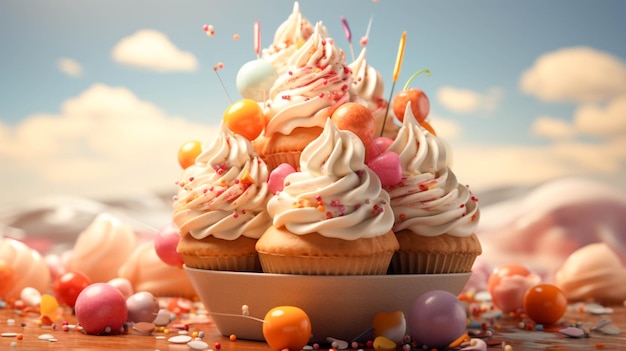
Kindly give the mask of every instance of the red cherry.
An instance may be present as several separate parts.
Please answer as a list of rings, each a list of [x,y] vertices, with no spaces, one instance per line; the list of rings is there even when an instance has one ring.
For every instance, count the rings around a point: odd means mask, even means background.
[[[348,130],[356,134],[361,139],[367,151],[372,142],[376,128],[374,116],[368,108],[362,104],[350,102],[339,106],[332,114],[331,119],[337,128],[341,130]],[[366,155],[366,159],[368,159],[368,155]]]
[[[407,81],[402,90],[398,92],[392,101],[392,106],[394,113],[399,120],[403,121],[407,105],[410,100],[411,104],[411,109],[415,119],[419,122],[424,121],[428,115],[430,110],[430,103],[426,94],[421,89],[409,89],[409,86],[413,79],[423,72],[430,76],[430,70],[420,70],[412,75]]]
[[[425,93],[422,90],[414,88],[412,89],[400,91],[395,97],[392,102],[392,106],[394,113],[399,120],[403,121],[406,108],[409,101],[411,102],[411,109],[413,114],[418,122],[424,121],[428,115],[430,108],[429,100]]]
[[[77,297],[82,291],[84,289],[92,283],[87,276],[79,272],[66,272],[56,278],[53,284],[53,293],[59,303],[70,307],[74,307]]]

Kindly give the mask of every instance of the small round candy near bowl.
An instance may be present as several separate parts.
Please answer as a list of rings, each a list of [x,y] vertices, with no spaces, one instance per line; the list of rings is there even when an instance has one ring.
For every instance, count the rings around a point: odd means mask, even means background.
[[[392,313],[400,310],[407,316],[410,308],[420,295],[431,290],[445,290],[456,295],[460,293],[472,273],[353,276],[317,276],[218,271],[194,269],[185,266],[185,270],[201,300],[210,313],[216,326],[222,334],[227,336],[233,334],[242,339],[264,341],[262,321],[269,309],[281,306],[295,306],[301,308],[310,317],[312,332],[311,342],[326,342],[327,337],[351,341],[371,328],[375,316],[381,312]],[[242,313],[243,305],[247,306],[248,317]]]

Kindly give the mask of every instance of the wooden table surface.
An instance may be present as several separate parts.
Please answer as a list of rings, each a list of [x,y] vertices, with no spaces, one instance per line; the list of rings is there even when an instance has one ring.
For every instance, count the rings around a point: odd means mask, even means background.
[[[93,336],[84,334],[78,330],[63,331],[61,325],[57,325],[53,330],[51,326],[42,326],[38,313],[16,313],[15,309],[8,306],[0,309],[0,334],[10,333],[16,336],[0,336],[0,350],[81,350],[85,351],[100,350],[149,350],[191,350],[187,345],[170,343],[167,339],[178,334],[174,327],[167,335],[161,332],[155,332],[150,335],[139,335],[132,332],[120,335]],[[573,323],[589,323],[594,324],[603,319],[610,319],[622,332],[618,335],[609,335],[593,330],[588,337],[578,338],[567,337],[558,332],[562,326],[545,329],[541,331],[520,329],[522,319],[508,316],[497,319],[492,326],[493,336],[489,339],[496,345],[490,346],[488,350],[502,350],[502,342],[511,346],[514,351],[525,350],[626,350],[626,308],[622,306],[613,306],[613,314],[594,315],[576,310],[568,311],[561,321]],[[219,349],[225,351],[272,350],[265,342],[240,340],[230,341],[228,337],[222,336],[210,320],[205,320],[189,326],[189,333],[203,331],[203,341],[209,345],[208,349],[217,350],[216,343],[220,344]],[[77,322],[68,309],[62,318],[71,325]],[[48,341],[37,338],[43,334],[51,334],[57,341]],[[174,320],[170,326],[179,322],[183,320]]]

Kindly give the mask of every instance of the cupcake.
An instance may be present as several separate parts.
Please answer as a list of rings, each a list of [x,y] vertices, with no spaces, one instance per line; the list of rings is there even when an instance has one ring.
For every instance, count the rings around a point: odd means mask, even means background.
[[[222,123],[213,143],[199,154],[194,164],[185,169],[177,184],[179,188],[173,204],[173,221],[179,229],[180,239],[177,249],[187,267],[215,270],[246,271],[259,271],[260,267],[255,248],[256,241],[272,222],[266,211],[267,201],[271,195],[267,188],[268,172],[266,164],[256,154],[249,140],[242,136],[231,132]]]
[[[389,108],[389,103],[384,96],[384,81],[382,75],[375,68],[368,64],[367,60],[366,47],[363,47],[359,55],[349,66],[352,72],[353,84],[354,89],[357,95],[367,106],[372,113],[376,124],[376,136],[380,135],[391,139],[395,138],[400,126],[396,123],[395,118],[392,114],[393,110]]]
[[[265,107],[265,114],[268,121],[263,134],[255,144],[256,149],[272,170],[282,163],[289,163],[297,170],[299,166],[300,155],[304,147],[320,135],[327,119],[338,106],[349,101],[354,101],[357,97],[352,88],[352,78],[343,53],[335,44],[333,39],[328,37],[325,29],[320,21],[315,26],[313,34],[289,59],[286,72],[281,73],[269,91],[269,99]]]
[[[421,127],[412,114],[408,104],[402,126],[388,150],[396,153],[400,156],[402,171],[402,179],[400,183],[386,189],[389,193],[395,220],[393,229],[401,247],[393,257],[391,272],[404,274],[427,273],[436,274],[470,272],[475,259],[482,251],[480,243],[475,233],[480,215],[477,200],[466,186],[459,184],[455,175],[447,164],[446,149],[441,139]]]
[[[398,243],[391,229],[394,221],[387,192],[383,190],[377,175],[364,164],[365,149],[359,138],[351,132],[337,129],[330,119],[326,119],[324,132],[303,150],[300,161],[301,170],[287,175],[284,181],[284,188],[276,193],[268,202],[267,208],[273,223],[261,237],[256,245],[263,271],[269,273],[303,274],[308,275],[357,275],[386,274],[392,255],[398,248]]]

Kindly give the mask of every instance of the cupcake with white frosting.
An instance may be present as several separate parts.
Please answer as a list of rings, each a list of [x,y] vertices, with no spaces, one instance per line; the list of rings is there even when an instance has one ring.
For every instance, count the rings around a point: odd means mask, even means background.
[[[398,243],[391,229],[394,221],[387,192],[383,190],[377,175],[364,164],[365,149],[359,138],[352,132],[337,129],[328,118],[323,133],[303,150],[300,160],[301,170],[290,174],[285,177],[283,190],[276,193],[268,202],[268,212],[274,223],[259,239],[256,246],[265,273],[277,273],[327,275],[383,274],[387,272],[392,255],[398,249]]]

